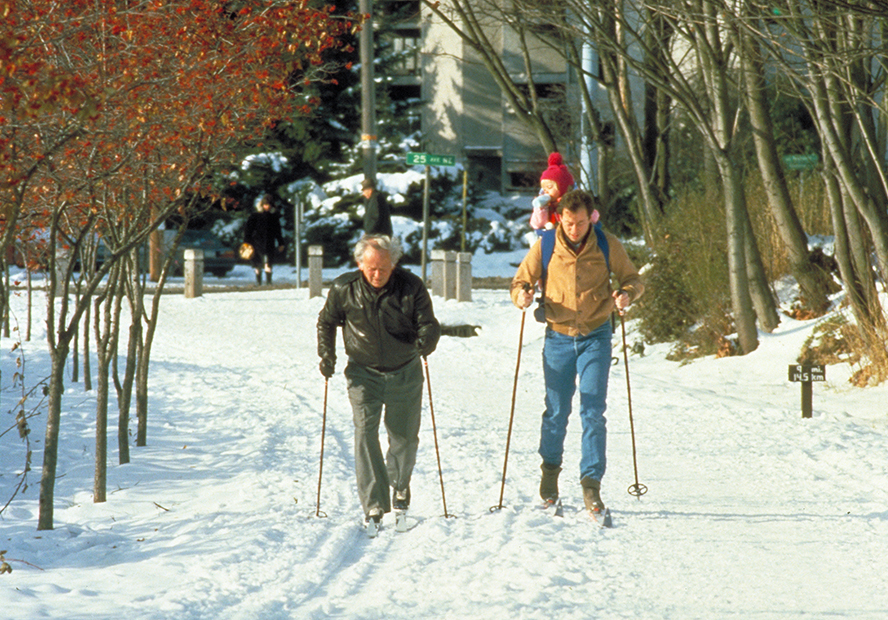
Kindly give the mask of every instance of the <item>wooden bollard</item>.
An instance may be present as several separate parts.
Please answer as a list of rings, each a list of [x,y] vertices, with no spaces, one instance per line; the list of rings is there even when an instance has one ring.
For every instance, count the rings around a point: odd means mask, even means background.
[[[431,250],[431,295],[435,296],[444,297],[445,289],[445,258],[446,252],[443,250]]]

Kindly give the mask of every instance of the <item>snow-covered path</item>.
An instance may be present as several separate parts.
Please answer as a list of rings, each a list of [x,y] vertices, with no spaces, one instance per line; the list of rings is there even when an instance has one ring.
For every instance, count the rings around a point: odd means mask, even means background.
[[[490,511],[499,499],[521,316],[503,291],[475,291],[472,304],[434,299],[442,323],[481,325],[478,338],[445,338],[428,361],[447,508],[454,517],[445,519],[428,402],[413,486],[412,531],[398,535],[389,516],[378,539],[366,540],[359,528],[361,514],[353,484],[352,430],[341,360],[329,384],[321,504],[325,518],[315,517],[324,385],[316,366],[315,321],[324,299],[308,299],[305,290],[210,294],[198,299],[166,298],[153,358],[149,447],[134,450],[132,464],[109,468],[109,502],[92,504],[93,396],[71,384],[66,395],[54,531],[36,532],[37,480],[0,520],[0,549],[43,570],[13,562],[14,573],[0,576],[0,607],[8,618],[147,618],[239,619],[592,618],[884,618],[888,613],[888,423],[885,387],[859,391],[845,386],[846,369],[829,367],[827,384],[815,384],[813,420],[800,419],[798,385],[786,382],[786,369],[812,326],[788,321],[751,356],[719,360],[707,359],[683,366],[663,360],[668,348],[659,345],[629,359],[640,480],[650,491],[638,500],[625,491],[634,481],[623,359],[612,369],[609,404],[609,463],[602,493],[614,512],[615,528],[597,531],[583,514],[576,467],[579,457],[578,423],[571,424],[561,485],[566,518],[555,519],[535,507],[539,479],[538,426],[542,407],[541,326],[526,318],[503,510]],[[3,437],[0,485],[8,486],[18,444]],[[31,373],[46,360],[39,334],[30,346]],[[34,422],[34,439],[42,439],[42,422]],[[43,442],[34,449],[38,471]]]

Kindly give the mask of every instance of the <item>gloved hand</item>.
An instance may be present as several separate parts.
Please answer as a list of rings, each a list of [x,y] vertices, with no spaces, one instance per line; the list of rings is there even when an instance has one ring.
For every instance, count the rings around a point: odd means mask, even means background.
[[[417,346],[419,350],[420,356],[424,358],[428,356],[433,353],[436,347],[434,346],[429,346],[421,341],[417,341]]]
[[[331,378],[333,376],[335,368],[335,361],[324,358],[322,358],[319,365],[320,371],[323,376],[327,379]]]
[[[551,199],[550,195],[546,193],[542,193],[535,198],[534,198],[532,202],[532,206],[536,209],[541,209],[547,206]]]

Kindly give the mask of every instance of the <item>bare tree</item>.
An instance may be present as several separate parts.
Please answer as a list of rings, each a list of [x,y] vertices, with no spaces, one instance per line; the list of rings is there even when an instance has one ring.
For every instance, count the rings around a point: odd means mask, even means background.
[[[812,263],[807,238],[792,202],[778,154],[767,97],[767,85],[765,77],[765,56],[761,50],[759,37],[755,36],[746,28],[741,27],[736,30],[741,61],[742,90],[752,129],[752,137],[770,211],[787,253],[790,269],[800,288],[800,297],[804,307],[819,315],[829,306],[828,291],[825,283],[829,276]],[[748,13],[740,17],[750,22],[754,17]]]
[[[554,3],[527,0],[505,3],[498,0],[483,0],[471,3],[460,0],[433,1],[422,0],[432,13],[460,36],[464,43],[477,54],[519,119],[535,132],[543,148],[550,152],[558,149],[558,143],[576,139],[558,131],[569,125],[552,121],[545,106],[536,95],[534,53],[540,46],[560,56],[581,78],[578,84],[589,141],[599,153],[599,195],[604,205],[608,204],[609,160],[613,151],[613,130],[601,120],[604,116],[588,87],[589,79],[607,90],[611,113],[625,141],[639,193],[639,218],[647,241],[653,242],[665,197],[662,188],[666,178],[652,173],[652,165],[663,171],[667,165],[664,144],[654,132],[664,124],[663,107],[656,110],[659,120],[649,125],[651,133],[643,139],[641,125],[636,117],[626,62],[621,56],[603,48],[598,49],[599,66],[590,70],[583,58],[582,44],[595,36],[595,27],[587,23],[589,8],[567,1]],[[507,36],[504,31],[515,37],[523,65],[526,87],[516,82],[496,43]],[[600,14],[600,21],[616,28],[617,22],[610,17],[609,8]],[[657,97],[659,104],[665,104],[665,98]],[[657,154],[645,153],[646,146]]]
[[[874,355],[887,362],[884,344],[888,332],[884,312],[876,293],[875,274],[879,272],[882,282],[888,281],[888,179],[884,155],[886,148],[885,130],[888,114],[885,98],[885,3],[805,2],[782,2],[756,7],[760,16],[766,12],[772,17],[764,22],[743,22],[757,37],[772,59],[797,88],[798,94],[809,106],[821,140],[824,164],[824,176],[836,239],[836,261],[862,336]]]
[[[759,252],[750,224],[743,183],[743,167],[738,155],[737,135],[738,93],[735,85],[736,59],[735,50],[725,31],[718,4],[708,0],[691,0],[678,3],[619,3],[617,10],[608,2],[570,3],[574,10],[581,15],[591,29],[600,52],[615,56],[648,82],[652,83],[682,108],[699,133],[718,170],[726,218],[728,266],[732,307],[741,351],[747,353],[758,347],[756,316],[764,329],[769,331],[777,325],[776,304],[767,286]],[[660,30],[670,33],[667,50],[650,49],[661,39],[645,36],[645,29],[653,19]]]

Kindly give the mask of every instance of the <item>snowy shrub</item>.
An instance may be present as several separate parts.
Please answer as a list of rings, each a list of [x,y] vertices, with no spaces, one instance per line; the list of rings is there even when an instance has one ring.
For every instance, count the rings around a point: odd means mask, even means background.
[[[336,267],[348,264],[351,260],[352,249],[356,239],[355,230],[360,228],[360,224],[355,224],[346,213],[330,216],[322,216],[310,219],[306,217],[302,242],[305,253],[309,245],[321,245],[324,249],[324,265],[328,267]]]
[[[245,224],[246,218],[237,218],[227,221],[219,219],[214,222],[210,230],[217,237],[225,244],[231,247],[235,247],[240,244],[243,238],[243,229]]]
[[[655,254],[645,271],[645,293],[638,304],[639,330],[648,342],[668,342],[679,341],[673,359],[681,359],[702,355],[715,354],[720,350],[729,350],[724,337],[733,331],[725,253],[724,226],[717,212],[704,195],[688,192],[671,202],[671,211],[661,223],[664,234],[655,247]]]
[[[638,329],[648,343],[672,342],[684,335],[697,321],[697,309],[690,292],[686,287],[683,276],[684,266],[679,256],[680,252],[670,252],[666,254],[659,254],[654,257],[645,275],[645,293],[639,302],[641,316]]]

